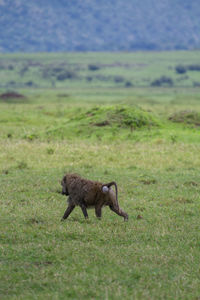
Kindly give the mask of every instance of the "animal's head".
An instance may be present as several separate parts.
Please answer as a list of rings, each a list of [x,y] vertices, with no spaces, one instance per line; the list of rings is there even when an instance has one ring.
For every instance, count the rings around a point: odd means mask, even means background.
[[[61,191],[62,195],[69,195],[67,187],[67,179],[66,175],[65,175],[62,180],[61,183],[62,189],[62,193]]]

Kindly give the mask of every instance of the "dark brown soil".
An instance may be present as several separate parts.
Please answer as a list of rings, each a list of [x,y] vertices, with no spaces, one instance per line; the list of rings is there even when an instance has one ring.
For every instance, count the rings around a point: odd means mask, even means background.
[[[0,94],[0,99],[7,100],[5,99],[21,98],[19,99],[25,98],[25,96],[21,94],[14,92],[5,92],[7,93]]]
[[[107,120],[93,124],[96,126],[101,127],[110,125],[110,122]]]

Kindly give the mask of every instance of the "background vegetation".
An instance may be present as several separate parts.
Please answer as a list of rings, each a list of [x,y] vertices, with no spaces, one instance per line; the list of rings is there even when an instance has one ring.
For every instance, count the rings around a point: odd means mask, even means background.
[[[111,88],[152,87],[196,87],[200,87],[200,65],[199,61],[200,51],[180,51],[178,52],[155,52],[117,53],[77,53],[53,54],[23,54],[23,56],[19,54],[0,54],[0,87],[9,90],[17,88],[53,88],[72,89],[77,87],[90,90],[98,88],[98,94],[100,87]],[[127,95],[130,92],[126,91]]]
[[[126,299],[198,299],[200,292],[199,260],[200,256],[200,221],[199,217],[200,201],[200,158],[199,154],[200,144],[199,128],[200,122],[200,96],[198,84],[199,80],[199,70],[190,70],[188,66],[198,65],[199,52],[164,53],[72,54],[0,55],[0,76],[0,202],[1,207],[0,230],[0,299],[67,299]],[[119,201],[121,206],[129,215],[129,221],[125,224],[122,219],[105,207],[101,221],[96,219],[93,210],[89,211],[89,220],[85,221],[80,210],[77,207],[67,221],[62,223],[60,221],[66,207],[66,198],[59,193],[61,187],[59,182],[65,172],[76,172],[87,178],[102,181],[116,180],[119,188]],[[177,66],[182,66],[187,70],[183,74],[177,71]],[[169,84],[162,77],[171,79],[174,84]],[[159,84],[151,84],[159,79]]]

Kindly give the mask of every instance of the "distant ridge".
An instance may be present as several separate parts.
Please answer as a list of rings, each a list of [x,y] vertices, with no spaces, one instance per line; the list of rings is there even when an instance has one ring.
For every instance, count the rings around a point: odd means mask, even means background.
[[[0,52],[44,52],[83,51],[124,51],[147,50],[163,50],[200,49],[200,0],[131,0],[127,1],[123,0],[13,0],[0,0]]]

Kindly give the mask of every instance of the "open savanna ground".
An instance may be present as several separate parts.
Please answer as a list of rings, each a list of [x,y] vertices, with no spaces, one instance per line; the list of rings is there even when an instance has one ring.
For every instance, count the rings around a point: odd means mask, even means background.
[[[1,208],[0,225],[0,299],[200,299],[200,220],[199,216],[200,208],[200,94],[198,84],[198,71],[192,71],[187,67],[183,86],[179,86],[178,76],[184,76],[176,73],[174,67],[184,63],[188,66],[197,64],[196,56],[198,52],[179,52],[175,53],[100,54],[88,54],[46,55],[1,55],[1,64],[5,67],[1,71],[0,110],[0,204]],[[125,222],[107,207],[103,208],[103,216],[101,221],[95,218],[94,210],[89,210],[89,220],[85,220],[80,209],[76,208],[65,222],[60,222],[66,207],[66,197],[60,194],[61,188],[60,181],[66,172],[76,172],[89,179],[105,182],[114,180],[118,183],[120,205],[129,215],[129,221]],[[67,78],[60,80],[54,72],[61,73],[53,64],[57,61],[62,62],[64,57],[69,57],[76,68],[82,62],[86,69],[77,69],[76,78]],[[173,79],[173,84],[168,81],[157,85],[145,84],[143,70],[135,68],[129,69],[126,64],[130,57],[140,65],[143,61],[154,69],[146,75],[150,83],[164,75]],[[35,63],[39,61],[42,69],[48,63],[48,79],[38,77],[44,70],[34,73]],[[32,61],[23,75],[18,74],[22,64]],[[95,76],[95,72],[102,72],[101,76],[109,76],[105,81],[102,77],[87,79],[86,76]],[[117,83],[115,75],[126,79]],[[8,72],[12,72],[13,80],[8,79]],[[133,82],[133,78],[138,78],[138,86]],[[124,71],[124,66],[128,69],[129,74]]]

